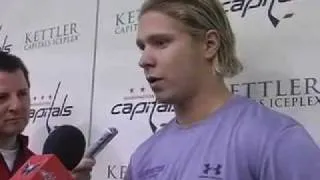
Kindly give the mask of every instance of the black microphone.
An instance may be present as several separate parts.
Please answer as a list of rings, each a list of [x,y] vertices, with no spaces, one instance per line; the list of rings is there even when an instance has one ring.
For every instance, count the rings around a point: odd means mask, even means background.
[[[50,133],[44,144],[42,152],[44,154],[53,154],[58,157],[58,158],[65,166],[70,171],[76,167],[83,157],[85,151],[86,143],[85,138],[82,132],[77,128],[73,126],[69,125],[61,125],[63,126],[59,126]]]
[[[70,172],[76,167],[81,160],[84,154],[86,144],[84,135],[79,129],[73,126],[69,125],[62,125],[64,126],[59,126],[50,133],[44,144],[43,149],[43,155],[35,155],[29,158],[21,167],[10,180],[35,180],[52,179],[56,179],[73,180],[72,176]]]

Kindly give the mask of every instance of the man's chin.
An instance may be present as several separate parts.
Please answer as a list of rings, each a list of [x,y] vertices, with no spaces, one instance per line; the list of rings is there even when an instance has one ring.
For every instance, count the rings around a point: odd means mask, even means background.
[[[9,127],[7,128],[3,130],[2,130],[1,134],[8,136],[15,136],[21,134],[24,130],[24,128],[18,127]]]
[[[173,96],[170,96],[162,94],[155,94],[156,101],[157,103],[166,104],[175,104],[175,100],[171,97]]]
[[[172,100],[171,102],[170,99],[162,97],[157,97],[156,95],[156,102],[162,104],[172,104]]]

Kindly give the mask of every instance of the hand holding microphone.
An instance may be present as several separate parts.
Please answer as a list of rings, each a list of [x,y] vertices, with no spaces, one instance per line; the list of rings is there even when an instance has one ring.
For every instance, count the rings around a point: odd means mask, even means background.
[[[72,178],[75,180],[90,180],[91,178],[91,172],[93,168],[96,163],[96,162],[94,158],[90,158],[84,157],[80,162],[72,171]]]
[[[96,163],[95,158],[97,154],[101,152],[112,139],[118,134],[118,130],[115,128],[108,128],[102,135],[99,139],[90,145],[86,152],[84,151],[85,147],[85,140],[84,136],[81,131],[71,126],[65,126],[61,126],[49,135],[44,146],[43,150],[43,154],[54,154],[59,157],[62,162],[72,173],[72,177],[76,180],[89,180],[91,177],[91,173],[92,169]]]
[[[85,147],[85,138],[81,131],[72,126],[63,125],[59,127],[52,132],[47,139],[44,145],[43,154],[53,154],[59,157],[59,158],[65,166],[71,173],[72,178],[76,180],[88,180],[91,178],[91,174],[92,169],[96,162],[94,158],[84,157]]]
[[[44,144],[43,151],[43,155],[35,155],[30,158],[26,162],[16,173],[10,180],[58,180],[74,180],[71,175],[70,171],[75,168],[82,158],[84,153],[85,147],[85,138],[81,131],[77,128],[69,125],[65,125],[57,128],[49,135]]]
[[[95,163],[95,157],[118,133],[117,129],[113,128],[107,129],[105,133],[85,151],[85,138],[82,132],[78,129],[70,125],[63,125],[52,131],[44,143],[43,152],[44,155],[36,155],[31,157],[17,172],[10,180],[45,180],[57,179],[62,180],[89,180],[91,175],[90,174]]]
[[[86,180],[90,179],[90,173],[92,169],[92,168],[89,167],[93,167],[95,164],[95,159],[94,159],[99,152],[101,152],[102,148],[103,150],[107,144],[118,134],[118,130],[115,128],[108,128],[102,135],[99,139],[90,145],[90,146],[87,150],[84,155],[84,157],[76,168],[72,171],[73,173],[73,178],[77,180]]]
[[[95,142],[91,144],[85,153],[84,157],[89,157],[93,158],[104,149],[107,144],[118,134],[118,130],[117,129],[112,127],[113,128],[108,128],[101,136],[100,138],[95,141]]]

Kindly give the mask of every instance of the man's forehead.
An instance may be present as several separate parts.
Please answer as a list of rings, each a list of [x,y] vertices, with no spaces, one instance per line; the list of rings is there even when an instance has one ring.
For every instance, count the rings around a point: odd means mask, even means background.
[[[17,69],[15,70],[8,71],[4,70],[0,70],[0,78],[12,77],[16,76],[20,76],[20,75],[24,76],[23,73],[24,72],[20,69]]]
[[[24,87],[27,83],[23,73],[22,70],[18,69],[18,70],[10,72],[4,71],[0,71],[0,86],[4,87],[10,84],[11,85],[18,86],[22,86]]]
[[[174,25],[176,26],[169,27],[165,26],[151,27],[142,27],[144,26],[139,27],[138,32],[136,37],[137,41],[145,41],[160,38],[174,38],[179,36],[187,32],[185,28],[181,27],[182,26]]]
[[[166,38],[173,37],[178,34],[174,33],[175,32],[163,32],[159,31],[157,32],[150,33],[144,34],[139,36],[138,34],[137,39],[137,40],[141,41],[152,40],[150,39]]]
[[[145,36],[151,36],[157,34],[174,34],[184,30],[185,29],[184,25],[180,22],[168,16],[158,13],[155,15],[150,15],[147,13],[141,17],[138,27],[138,37]]]

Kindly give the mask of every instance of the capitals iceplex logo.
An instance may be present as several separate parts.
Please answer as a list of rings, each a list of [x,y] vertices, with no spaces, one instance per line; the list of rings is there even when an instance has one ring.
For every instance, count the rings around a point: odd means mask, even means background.
[[[290,18],[295,14],[291,12],[287,12],[281,17],[277,17],[273,14],[273,10],[275,6],[279,5],[281,3],[285,3],[293,0],[229,0],[225,0],[222,2],[225,10],[225,12],[241,12],[241,17],[244,18],[247,14],[248,11],[265,7],[267,7],[267,16],[270,21],[274,27],[277,27],[281,20],[284,19]]]
[[[45,118],[48,132],[51,132],[51,128],[52,129],[49,125],[49,120],[52,116],[52,118],[64,116],[63,117],[69,116],[72,114],[73,106],[68,102],[68,98],[69,96],[67,93],[63,96],[60,96],[59,89],[60,91],[61,82],[59,82],[54,93],[50,93],[49,95],[36,96],[32,99],[33,101],[31,105],[30,113],[29,117],[31,122],[34,123],[39,119],[43,119]],[[57,99],[61,99],[61,97],[63,98],[63,99],[62,103],[56,103]]]

